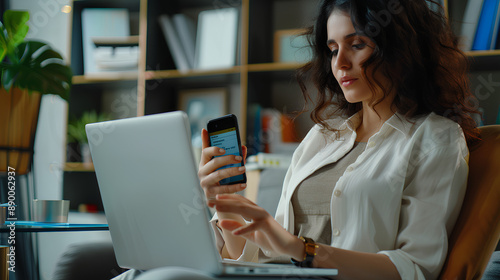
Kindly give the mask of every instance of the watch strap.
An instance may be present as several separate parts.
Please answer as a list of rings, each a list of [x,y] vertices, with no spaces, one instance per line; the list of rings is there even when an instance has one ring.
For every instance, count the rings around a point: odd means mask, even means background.
[[[319,246],[315,243],[313,239],[306,237],[300,236],[299,239],[301,239],[304,243],[305,247],[305,251],[303,260],[301,261],[294,260],[292,257],[291,262],[295,265],[299,267],[312,267],[312,263],[316,254],[316,250]]]

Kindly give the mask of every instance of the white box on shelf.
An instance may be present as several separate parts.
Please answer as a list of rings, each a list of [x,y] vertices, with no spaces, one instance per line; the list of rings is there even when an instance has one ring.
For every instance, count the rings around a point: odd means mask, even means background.
[[[236,62],[236,54],[238,27],[238,18],[239,10],[236,8],[226,8],[222,9],[208,10],[200,12],[198,19],[198,23],[196,44],[195,69],[211,69],[226,68],[234,66]]]

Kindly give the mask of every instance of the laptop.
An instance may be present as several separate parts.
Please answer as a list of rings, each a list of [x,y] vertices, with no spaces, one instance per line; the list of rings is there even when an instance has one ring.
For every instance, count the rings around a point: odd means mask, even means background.
[[[180,111],[89,124],[85,125],[96,175],[117,261],[121,267],[145,270],[168,266],[177,266],[191,268],[215,275],[285,275],[332,276],[337,275],[337,269],[319,269],[301,268],[290,265],[268,264],[234,265],[234,261],[229,264],[224,263],[216,247],[213,229],[209,222],[211,215],[197,176],[197,164],[194,159],[192,148],[189,122],[186,114]]]

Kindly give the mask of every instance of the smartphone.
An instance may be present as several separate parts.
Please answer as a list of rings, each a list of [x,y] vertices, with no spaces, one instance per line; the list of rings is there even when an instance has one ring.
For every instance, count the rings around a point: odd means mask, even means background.
[[[241,143],[239,132],[238,123],[236,116],[231,114],[222,117],[210,120],[207,124],[207,129],[209,136],[210,146],[215,146],[226,150],[226,153],[221,156],[232,155],[237,155],[242,156]],[[224,179],[219,182],[222,185],[244,183],[246,183],[246,175],[244,172],[243,174]],[[238,167],[244,165],[243,161],[240,163],[227,165],[220,168],[220,169],[232,167]]]

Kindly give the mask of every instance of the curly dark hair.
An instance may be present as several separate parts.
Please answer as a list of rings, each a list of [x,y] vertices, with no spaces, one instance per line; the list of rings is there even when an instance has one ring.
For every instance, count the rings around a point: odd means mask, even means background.
[[[336,131],[325,122],[331,117],[341,115],[349,117],[361,109],[361,103],[350,103],[346,100],[340,87],[331,70],[331,52],[327,45],[327,20],[335,9],[349,14],[357,33],[370,38],[376,45],[372,54],[362,65],[365,77],[374,77],[373,73],[380,72],[389,80],[389,88],[385,88],[381,83],[373,79],[366,79],[373,92],[377,86],[385,92],[384,99],[393,89],[396,93],[393,102],[393,107],[408,119],[432,112],[450,119],[461,125],[468,143],[479,138],[475,122],[469,115],[479,113],[475,108],[476,100],[470,91],[467,73],[469,66],[467,57],[458,47],[458,38],[452,31],[440,5],[433,1],[425,0],[322,0],[314,26],[309,27],[304,35],[307,36],[313,52],[313,59],[298,70],[296,76],[306,102],[311,102],[313,98],[306,85],[306,80],[310,79],[318,91],[315,108],[311,111],[311,119],[326,129]],[[441,10],[436,12],[429,8],[429,3],[439,6]]]

